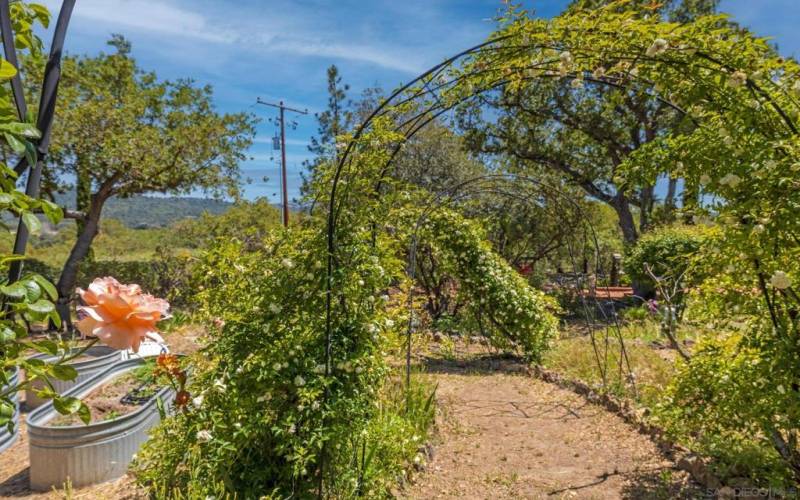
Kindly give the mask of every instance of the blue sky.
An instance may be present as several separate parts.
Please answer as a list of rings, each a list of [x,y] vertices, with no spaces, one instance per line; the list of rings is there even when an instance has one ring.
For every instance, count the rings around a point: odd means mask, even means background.
[[[497,0],[78,0],[66,47],[70,53],[93,54],[106,49],[105,42],[111,33],[122,33],[132,41],[134,54],[143,68],[155,71],[163,78],[189,77],[214,86],[217,106],[222,111],[252,111],[264,118],[250,155],[253,159],[242,165],[246,176],[254,181],[245,187],[246,197],[266,196],[277,202],[279,174],[277,153],[272,150],[273,125],[266,120],[275,113],[269,108],[254,105],[257,96],[314,112],[324,110],[326,98],[325,68],[336,63],[354,98],[362,89],[376,85],[390,90],[451,54],[481,41],[492,31],[492,18],[503,3]],[[723,0],[721,9],[759,34],[773,36],[784,55],[800,55],[800,0]],[[312,115],[297,118],[297,129],[288,131],[287,157],[290,197],[296,195],[308,141],[317,129]],[[525,0],[525,5],[544,17],[557,15],[569,1],[565,0]],[[55,11],[60,1],[45,0],[45,4]]]

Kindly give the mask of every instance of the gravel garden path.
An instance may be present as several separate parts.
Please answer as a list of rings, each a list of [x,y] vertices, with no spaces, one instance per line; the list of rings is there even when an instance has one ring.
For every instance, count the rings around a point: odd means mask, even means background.
[[[439,413],[437,419],[438,435],[433,444],[433,455],[424,469],[412,478],[411,484],[398,492],[399,497],[413,499],[444,498],[478,499],[563,498],[607,499],[624,498],[696,498],[702,495],[690,485],[685,474],[674,469],[673,464],[662,456],[654,443],[613,414],[573,393],[524,374],[521,364],[485,355],[465,361],[426,360],[427,370],[438,384]]]

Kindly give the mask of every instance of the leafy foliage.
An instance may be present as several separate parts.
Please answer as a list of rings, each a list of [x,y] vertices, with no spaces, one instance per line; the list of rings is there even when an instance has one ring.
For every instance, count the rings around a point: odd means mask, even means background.
[[[65,264],[57,286],[62,301],[68,300],[75,288],[78,265],[89,253],[90,246],[97,233],[104,204],[112,197],[127,197],[144,193],[187,194],[197,189],[216,195],[236,195],[238,191],[239,162],[245,159],[244,150],[251,144],[254,119],[248,114],[220,114],[213,106],[210,86],[198,87],[191,80],[160,81],[155,74],[142,71],[130,54],[128,47],[117,37],[111,41],[119,52],[91,57],[64,57],[60,90],[64,104],[57,109],[56,118],[60,126],[54,130],[47,172],[48,191],[65,190],[75,184],[77,210],[68,214],[78,221],[78,237]],[[62,310],[62,317],[67,318],[66,311]]]
[[[422,241],[429,241],[460,284],[459,293],[467,296],[466,303],[484,331],[497,346],[504,347],[519,347],[525,355],[534,361],[539,361],[556,332],[557,322],[552,314],[556,307],[542,292],[535,290],[501,257],[493,251],[484,231],[476,224],[466,220],[454,211],[442,208],[432,213],[424,220],[419,237]]]
[[[800,159],[800,83],[798,62],[778,56],[768,42],[727,24],[725,16],[705,16],[684,24],[664,22],[657,16],[645,16],[623,9],[625,2],[611,2],[609,6],[590,11],[577,9],[551,20],[532,19],[513,6],[493,37],[493,49],[476,52],[453,76],[460,83],[441,92],[455,104],[476,90],[500,89],[505,99],[513,100],[539,81],[567,80],[578,92],[587,85],[602,85],[652,97],[675,111],[683,126],[669,130],[632,152],[618,165],[615,181],[622,189],[653,182],[671,165],[670,175],[684,177],[687,192],[703,192],[707,207],[693,207],[695,216],[716,215],[723,229],[718,254],[738,258],[725,262],[740,273],[728,276],[729,284],[758,291],[762,302],[741,341],[743,348],[753,345],[768,366],[780,366],[797,353],[797,297],[791,286],[797,276],[798,192],[793,186]],[[745,429],[745,423],[771,423],[765,435],[797,480],[800,475],[799,429],[791,406],[777,405],[777,412],[760,416],[745,411],[745,420],[725,420],[732,432]]]
[[[383,437],[372,437],[370,422],[387,411],[376,405],[388,371],[380,352],[384,331],[394,325],[376,291],[387,289],[393,277],[400,271],[392,257],[370,258],[367,245],[356,247],[355,265],[341,278],[347,285],[343,296],[351,316],[339,319],[335,327],[334,366],[324,366],[325,336],[324,294],[320,293],[323,263],[319,257],[324,242],[313,229],[297,229],[268,236],[261,251],[244,252],[241,242],[222,241],[206,255],[198,272],[202,312],[222,326],[212,343],[206,349],[192,388],[203,400],[194,409],[166,423],[139,456],[139,475],[153,488],[169,487],[200,492],[209,482],[224,481],[229,491],[248,496],[276,494],[311,494],[317,486],[322,446],[328,451],[325,484],[335,490],[351,491],[359,482],[351,482],[351,458],[364,445],[370,457],[380,453]],[[414,424],[410,416],[396,414],[402,433],[424,433],[427,424]],[[202,430],[210,433],[214,440],[204,441]]]
[[[44,338],[32,339],[28,336],[30,323],[53,321],[59,323],[53,302],[58,295],[52,283],[37,274],[27,273],[12,283],[7,279],[11,262],[22,260],[25,256],[2,253],[0,257],[0,272],[4,277],[0,283],[0,359],[2,366],[0,373],[0,425],[12,431],[15,408],[12,398],[19,390],[27,387],[37,380],[43,380],[46,387],[36,392],[40,397],[54,400],[54,406],[60,413],[77,413],[85,420],[88,416],[88,409],[77,399],[58,395],[52,388],[51,379],[74,380],[78,373],[67,363],[81,352],[73,353],[65,340]],[[35,141],[42,136],[32,123],[20,122],[9,88],[5,84],[20,70],[4,59],[0,64],[0,81],[4,84],[0,90],[0,129],[3,139],[3,144],[19,156],[28,156],[30,164],[35,164]],[[49,201],[34,199],[16,189],[17,173],[3,163],[0,167],[0,212],[16,215],[32,234],[41,230],[41,222],[34,213],[43,213],[52,223],[58,223],[62,216],[61,210]],[[15,34],[15,46],[33,56],[39,56],[43,45],[33,30],[36,23],[46,27],[49,22],[49,14],[46,8],[38,4],[15,2],[11,5],[11,19]],[[11,379],[19,369],[25,370],[25,381],[12,384]],[[50,362],[37,357],[30,358],[31,350],[53,358]]]
[[[624,269],[633,281],[646,285],[642,289],[653,293],[656,287],[649,272],[660,278],[666,278],[678,283],[680,288],[699,284],[705,277],[700,271],[700,266],[692,264],[699,258],[701,248],[712,244],[719,233],[713,229],[703,226],[667,226],[645,235],[628,252],[624,260]]]

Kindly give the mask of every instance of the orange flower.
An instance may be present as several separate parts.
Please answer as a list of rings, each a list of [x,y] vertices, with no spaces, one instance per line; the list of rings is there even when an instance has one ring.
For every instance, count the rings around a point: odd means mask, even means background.
[[[158,354],[156,361],[156,372],[174,376],[178,374],[181,371],[179,359],[176,354],[166,353]]]
[[[182,390],[176,393],[175,404],[179,407],[183,407],[187,405],[190,399],[190,393],[184,390]]]
[[[156,327],[156,323],[167,315],[169,304],[165,301],[143,293],[138,285],[122,285],[114,277],[96,278],[86,290],[76,289],[85,305],[77,307],[79,314],[84,316],[76,325],[79,331],[85,336],[95,336],[108,346],[117,349],[133,349],[136,353],[143,338],[149,338],[159,342],[164,342]]]

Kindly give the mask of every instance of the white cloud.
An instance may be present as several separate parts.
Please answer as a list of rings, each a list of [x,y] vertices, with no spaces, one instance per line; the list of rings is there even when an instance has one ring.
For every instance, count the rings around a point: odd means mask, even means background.
[[[121,28],[185,37],[220,43],[230,43],[236,40],[235,34],[214,29],[204,16],[198,13],[175,6],[163,1],[153,0],[82,0],[77,2],[73,13],[73,17],[98,22],[105,31]],[[45,4],[55,15],[60,7],[61,2],[56,0],[45,0]]]
[[[282,39],[272,38],[261,43],[260,46],[268,50],[291,53],[297,55],[321,57],[329,57],[373,64],[385,68],[416,74],[423,70],[422,65],[417,62],[414,57],[408,54],[391,53],[388,49],[369,46],[363,44],[339,43],[317,39],[317,40],[306,38]]]
[[[293,37],[281,37],[268,34],[253,36],[248,33],[275,33],[286,32],[287,25],[280,29],[259,19],[256,26],[253,19],[243,19],[239,22],[229,18],[224,25],[198,10],[200,4],[194,4],[192,8],[181,6],[171,0],[82,0],[76,3],[74,18],[90,22],[92,29],[98,29],[107,33],[115,30],[140,32],[198,40],[218,44],[235,45],[239,48],[257,52],[283,53],[299,56],[324,57],[361,62],[408,73],[418,73],[422,66],[415,61],[414,53],[402,53],[364,43],[320,39],[312,26],[306,25],[288,13],[282,17],[280,21],[292,24]],[[55,15],[60,5],[59,0],[43,0]]]

